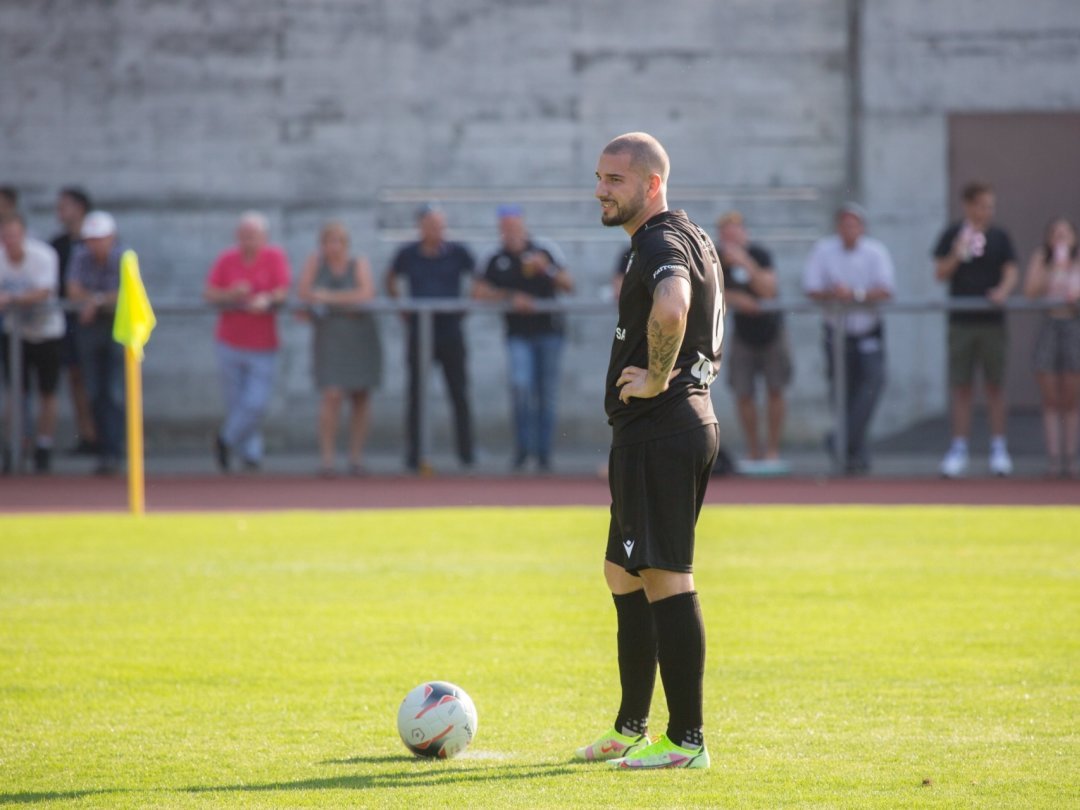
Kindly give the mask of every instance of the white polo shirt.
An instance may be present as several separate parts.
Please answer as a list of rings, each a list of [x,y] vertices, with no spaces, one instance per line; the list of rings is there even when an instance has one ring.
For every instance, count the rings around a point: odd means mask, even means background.
[[[10,294],[22,294],[43,289],[50,290],[50,296],[44,303],[31,307],[8,306],[4,311],[3,318],[4,329],[7,334],[17,334],[21,339],[35,343],[62,337],[65,331],[65,322],[57,297],[57,288],[59,276],[57,253],[50,245],[29,237],[24,241],[24,255],[19,263],[12,262],[6,251],[0,246],[0,290]]]
[[[891,295],[895,293],[894,267],[888,251],[881,242],[870,237],[862,236],[850,251],[845,248],[839,236],[834,234],[818,241],[813,248],[805,266],[803,277],[803,288],[806,293],[817,293],[826,292],[838,286],[843,286],[853,290],[887,289]],[[849,312],[846,317],[845,330],[848,336],[856,337],[873,331],[880,324],[880,317],[876,311],[864,309]]]

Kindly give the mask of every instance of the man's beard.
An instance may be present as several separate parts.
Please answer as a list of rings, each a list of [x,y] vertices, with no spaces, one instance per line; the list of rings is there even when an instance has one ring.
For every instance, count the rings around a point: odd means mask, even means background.
[[[616,207],[609,210],[602,209],[601,221],[603,225],[610,227],[621,226],[635,218],[643,208],[645,203],[645,194],[643,189],[637,198],[628,201],[625,205],[612,200]]]

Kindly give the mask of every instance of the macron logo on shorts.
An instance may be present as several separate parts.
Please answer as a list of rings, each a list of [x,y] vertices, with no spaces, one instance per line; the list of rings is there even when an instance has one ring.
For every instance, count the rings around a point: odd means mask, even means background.
[[[628,539],[623,542],[623,544],[626,554],[628,558],[631,556],[635,542],[633,539]]]

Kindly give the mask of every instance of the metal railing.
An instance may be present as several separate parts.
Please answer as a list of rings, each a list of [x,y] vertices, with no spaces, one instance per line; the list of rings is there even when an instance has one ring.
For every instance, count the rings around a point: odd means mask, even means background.
[[[808,300],[769,300],[760,302],[760,311],[790,314],[820,313],[833,322],[835,330],[831,348],[834,373],[832,391],[832,421],[834,426],[833,471],[842,474],[846,457],[846,389],[845,314],[860,310],[873,310],[886,319],[890,314],[948,312],[1035,311],[1067,306],[1064,300],[1046,299],[1034,301],[1020,298],[1010,299],[1002,308],[981,299],[948,298],[940,299],[919,298],[875,303],[819,302]],[[427,412],[428,385],[433,354],[434,316],[438,314],[504,313],[513,311],[510,303],[483,301],[467,298],[444,299],[380,299],[357,305],[336,305],[335,309],[385,314],[415,315],[417,319],[418,359],[417,395],[419,416],[418,455],[423,461],[430,446],[430,422]],[[23,408],[21,341],[16,333],[9,336],[9,407],[8,444],[13,470],[22,466]],[[616,314],[615,302],[609,300],[565,298],[534,301],[534,311],[578,315]],[[153,304],[158,316],[204,314],[222,309],[201,302],[181,301],[158,301]],[[290,303],[277,308],[278,312],[307,313],[325,311],[331,307]],[[77,311],[79,305],[67,301],[59,303],[66,311]]]

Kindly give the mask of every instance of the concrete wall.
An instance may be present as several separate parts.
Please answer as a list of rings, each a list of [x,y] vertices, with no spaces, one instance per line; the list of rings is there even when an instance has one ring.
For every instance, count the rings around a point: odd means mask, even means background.
[[[829,227],[834,202],[848,194],[848,47],[845,0],[711,0],[559,2],[555,0],[232,0],[29,0],[0,5],[0,179],[21,187],[34,231],[52,233],[51,204],[58,186],[78,181],[119,218],[125,239],[140,252],[149,289],[156,301],[196,300],[212,257],[230,242],[234,218],[243,208],[262,208],[297,268],[313,247],[319,223],[342,218],[379,272],[411,228],[410,212],[419,196],[443,197],[453,231],[482,257],[494,246],[494,206],[501,201],[522,201],[535,231],[561,242],[579,283],[578,297],[601,298],[624,235],[601,228],[591,193],[596,154],[612,134],[645,128],[663,139],[673,157],[672,200],[704,224],[732,205],[745,210],[755,236],[775,251],[785,297],[798,298],[798,275],[811,241]],[[942,115],[955,105],[1077,105],[1075,27],[1051,41],[1055,19],[1077,15],[1070,0],[933,3],[878,0],[866,4],[862,36],[865,190],[878,233],[894,251],[906,294],[925,294],[925,245],[944,214]],[[148,421],[157,440],[201,443],[220,410],[208,319],[165,316],[150,348],[146,365]],[[601,315],[574,319],[564,366],[561,431],[567,444],[604,444],[600,389],[614,319]],[[508,409],[500,326],[490,316],[469,323],[474,394],[482,444],[503,453]],[[286,321],[282,376],[273,412],[271,442],[308,445],[314,410],[305,326]],[[827,422],[816,317],[799,315],[790,321],[797,354],[789,433],[793,441],[811,441]],[[899,426],[941,406],[942,391],[917,360],[938,338],[928,333],[925,343],[895,340],[890,360],[895,382],[879,430]],[[388,376],[375,401],[375,445],[399,442],[402,399],[400,332],[392,317],[383,323]],[[714,397],[730,435],[735,433],[730,399],[725,388]],[[989,69],[1001,71],[992,95],[979,88]],[[440,401],[435,427],[441,442],[447,418]]]

